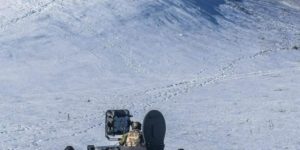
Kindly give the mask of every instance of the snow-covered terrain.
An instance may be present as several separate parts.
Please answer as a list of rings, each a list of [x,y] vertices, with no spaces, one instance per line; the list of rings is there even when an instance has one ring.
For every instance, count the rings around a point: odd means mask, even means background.
[[[221,150],[241,150],[300,149],[300,4],[298,0],[12,0],[0,0],[0,150],[61,150],[67,145],[73,145],[77,149],[84,149],[88,144],[103,145],[115,144],[107,141],[104,137],[104,114],[107,109],[129,109],[134,116],[134,120],[141,120],[150,109],[159,109],[166,117],[167,125],[166,150],[182,148],[189,150]]]

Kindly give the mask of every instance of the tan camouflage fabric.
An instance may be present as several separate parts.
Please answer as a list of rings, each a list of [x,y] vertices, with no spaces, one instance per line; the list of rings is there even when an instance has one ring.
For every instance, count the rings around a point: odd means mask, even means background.
[[[126,143],[125,145],[129,147],[136,147],[141,145],[141,132],[139,131],[134,130],[129,132],[128,132],[127,136]]]

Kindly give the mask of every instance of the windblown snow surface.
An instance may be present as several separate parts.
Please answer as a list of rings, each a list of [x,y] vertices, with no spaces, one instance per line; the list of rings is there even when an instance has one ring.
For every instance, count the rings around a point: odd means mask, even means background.
[[[89,0],[0,0],[0,150],[62,150],[67,145],[73,145],[76,149],[83,150],[88,144],[103,145],[112,145],[117,143],[107,141],[104,137],[104,114],[107,109],[129,109],[134,116],[133,120],[141,120],[148,111],[154,109],[160,110],[165,115],[167,124],[166,150],[182,148],[189,150],[251,150],[300,149],[300,5],[298,0]]]

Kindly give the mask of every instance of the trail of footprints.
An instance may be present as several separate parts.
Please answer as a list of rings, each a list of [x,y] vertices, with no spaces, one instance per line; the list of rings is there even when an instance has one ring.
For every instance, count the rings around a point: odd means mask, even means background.
[[[36,8],[33,8],[26,12],[21,16],[10,19],[9,21],[3,24],[1,24],[0,29],[4,29],[8,27],[9,26],[13,25],[27,18],[40,13],[47,8],[54,4],[57,0],[52,0],[48,2],[47,2],[43,4],[42,4]]]
[[[281,48],[277,50],[269,50],[261,51],[249,56],[243,56],[234,60],[225,66],[221,68],[220,73],[206,79],[202,80],[200,78],[180,82],[156,89],[148,90],[143,94],[147,95],[146,98],[145,102],[149,102],[151,103],[147,103],[144,107],[145,110],[153,105],[162,101],[166,101],[176,96],[181,94],[188,93],[191,89],[201,87],[207,86],[207,85],[216,83],[216,82],[230,78],[230,76],[237,78],[238,77],[247,76],[256,74],[257,75],[269,74],[271,72],[269,71],[261,72],[249,73],[238,75],[233,75],[227,76],[227,72],[234,68],[234,66],[245,59],[252,60],[260,56],[266,55],[271,53],[283,51],[294,51],[294,49],[286,48]],[[155,101],[151,101],[151,99],[156,99]]]

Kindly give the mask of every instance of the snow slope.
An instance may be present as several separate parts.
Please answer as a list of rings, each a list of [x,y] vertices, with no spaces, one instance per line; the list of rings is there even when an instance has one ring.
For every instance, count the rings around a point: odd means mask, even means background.
[[[104,145],[111,144],[104,139],[103,114],[108,109],[130,109],[136,120],[141,120],[147,111],[155,108],[165,113],[167,124],[166,150],[182,148],[194,150],[197,145],[203,149],[300,149],[300,128],[299,124],[300,108],[300,50],[300,3],[296,0],[167,0],[45,0],[13,1],[0,0],[0,149],[9,150],[59,150],[70,144],[81,150],[88,144]]]

